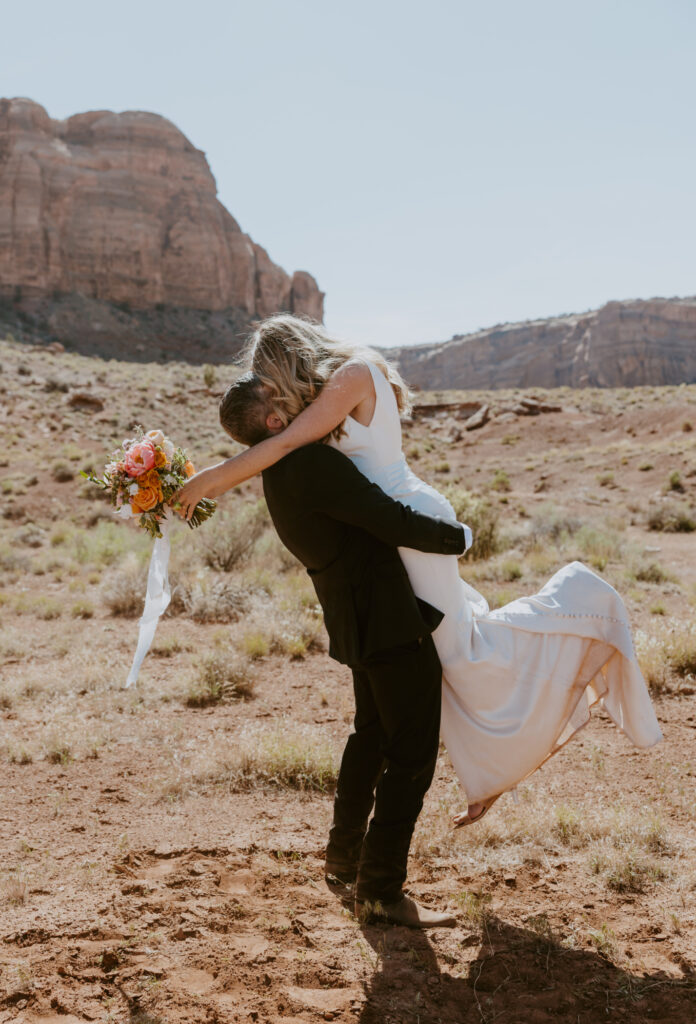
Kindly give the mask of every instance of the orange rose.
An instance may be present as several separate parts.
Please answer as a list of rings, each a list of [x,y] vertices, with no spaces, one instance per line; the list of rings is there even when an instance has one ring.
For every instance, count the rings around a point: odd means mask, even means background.
[[[167,463],[167,459],[165,453],[159,449],[155,449],[155,467],[158,468],[164,467]]]
[[[155,469],[152,469],[140,477],[138,482],[141,488],[152,488],[161,490],[161,483],[159,475]]]
[[[184,469],[187,477],[191,477],[195,472],[195,468],[193,464],[190,460],[187,460],[185,464]]]
[[[150,511],[161,501],[162,497],[161,489],[152,487],[140,488],[136,495],[132,497],[130,502],[132,511],[136,514]]]

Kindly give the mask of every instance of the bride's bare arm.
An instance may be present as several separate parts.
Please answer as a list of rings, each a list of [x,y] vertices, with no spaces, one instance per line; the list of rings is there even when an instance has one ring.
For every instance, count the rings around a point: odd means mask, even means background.
[[[335,372],[316,400],[299,414],[288,427],[231,458],[203,470],[193,476],[175,497],[188,517],[202,497],[214,498],[254,476],[278,461],[290,452],[307,444],[321,440],[333,430],[367,398],[371,395],[373,386],[370,372],[364,363],[346,363]]]

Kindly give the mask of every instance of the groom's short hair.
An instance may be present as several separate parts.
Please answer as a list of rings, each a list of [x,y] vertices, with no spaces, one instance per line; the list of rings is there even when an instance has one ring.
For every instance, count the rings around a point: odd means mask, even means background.
[[[273,410],[261,381],[254,373],[250,372],[241,376],[228,387],[220,401],[219,414],[221,426],[233,439],[247,446],[255,445],[270,435],[265,419]]]

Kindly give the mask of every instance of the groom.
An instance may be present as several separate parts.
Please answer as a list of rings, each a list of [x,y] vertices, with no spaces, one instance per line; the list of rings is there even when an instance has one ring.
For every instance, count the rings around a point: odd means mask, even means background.
[[[455,924],[452,916],[427,910],[403,893],[409,848],[415,824],[434,773],[439,743],[441,668],[431,635],[443,617],[441,612],[415,597],[397,550],[398,545],[441,554],[462,554],[466,547],[464,526],[423,515],[394,500],[365,478],[345,455],[320,442],[295,450],[263,473],[264,494],[281,542],[305,565],[323,609],[332,658],[352,668],[356,707],[354,729],[347,741],[340,766],[326,860],[326,880],[341,897],[353,899],[356,915],[414,927],[431,927]],[[283,428],[259,379],[248,373],[230,385],[220,403],[220,424],[234,440],[250,447]]]

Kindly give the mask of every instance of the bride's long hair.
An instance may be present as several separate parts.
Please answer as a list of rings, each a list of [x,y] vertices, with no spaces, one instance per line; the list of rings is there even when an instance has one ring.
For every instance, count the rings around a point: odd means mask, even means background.
[[[397,369],[379,353],[372,349],[332,338],[322,325],[309,318],[283,313],[271,316],[259,324],[251,337],[247,353],[247,361],[254,373],[270,391],[271,404],[285,426],[317,397],[334,372],[347,361],[355,358],[368,360],[379,367],[392,387],[399,411],[406,414],[410,407],[410,393]],[[343,432],[343,422],[329,436],[339,439]]]

